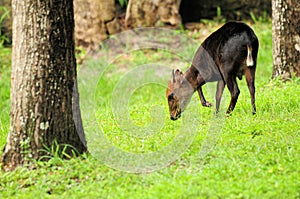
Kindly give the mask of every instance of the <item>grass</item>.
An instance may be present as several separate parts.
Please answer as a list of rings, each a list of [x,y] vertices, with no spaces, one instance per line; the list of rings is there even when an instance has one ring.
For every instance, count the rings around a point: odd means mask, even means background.
[[[0,139],[0,146],[4,146],[4,145],[6,141],[7,134],[9,130],[9,122],[10,100],[10,74],[11,68],[10,70],[11,60],[11,49],[9,48],[0,48],[0,100],[0,137],[4,139]]]
[[[188,109],[183,114],[183,118],[175,122],[169,120],[165,94],[166,81],[169,77],[170,67],[187,68],[188,62],[179,60],[177,56],[164,50],[138,50],[123,54],[112,60],[104,71],[105,61],[97,59],[88,63],[88,67],[96,66],[100,68],[101,74],[99,81],[94,85],[97,92],[91,94],[95,97],[95,117],[105,136],[117,150],[121,150],[125,154],[147,155],[151,152],[162,151],[174,143],[177,151],[184,149],[182,154],[178,155],[175,160],[166,166],[162,166],[157,171],[136,174],[128,172],[133,168],[127,167],[127,171],[120,170],[120,165],[104,164],[98,160],[102,158],[95,155],[86,155],[68,160],[61,160],[59,156],[54,153],[53,160],[48,162],[37,162],[37,169],[31,171],[24,168],[20,168],[13,172],[7,173],[0,172],[0,198],[64,198],[68,197],[75,198],[300,198],[300,184],[299,180],[300,172],[300,133],[299,128],[300,108],[299,102],[300,90],[300,81],[296,78],[283,84],[279,79],[270,81],[272,70],[271,24],[258,22],[253,26],[260,40],[256,86],[257,112],[256,116],[251,115],[250,99],[245,80],[238,82],[241,92],[236,108],[231,116],[227,118],[222,116],[214,121],[213,108],[202,108],[195,93]],[[2,67],[0,75],[1,95],[0,108],[0,148],[4,146],[9,128],[9,67]],[[214,103],[215,84],[209,84],[204,87],[206,99]],[[140,66],[155,63],[153,70],[146,68],[142,76],[131,74],[141,74]],[[228,91],[225,91],[222,103],[224,112],[229,102]],[[193,39],[201,41],[203,37],[201,30],[190,35]],[[112,108],[115,102],[128,108],[128,110],[118,109],[114,112]],[[154,128],[162,123],[161,127],[149,134],[139,129]],[[220,24],[209,24],[209,31],[215,30]],[[88,98],[90,94],[83,91],[80,98]],[[173,142],[177,139],[189,145],[185,149],[180,142]],[[97,135],[88,141],[97,144]],[[106,146],[100,145],[89,147],[94,150]],[[192,121],[186,120],[189,116],[196,116]],[[155,68],[156,64],[167,71]],[[143,163],[136,161],[140,164],[148,163],[146,158]],[[4,53],[1,48],[1,62]],[[184,126],[193,122],[190,127]],[[130,96],[125,100],[122,96]],[[124,155],[124,161],[129,159]],[[189,143],[190,136],[193,143]],[[206,155],[205,150],[211,152]],[[152,74],[165,74],[161,76]],[[131,162],[122,162],[126,164]]]

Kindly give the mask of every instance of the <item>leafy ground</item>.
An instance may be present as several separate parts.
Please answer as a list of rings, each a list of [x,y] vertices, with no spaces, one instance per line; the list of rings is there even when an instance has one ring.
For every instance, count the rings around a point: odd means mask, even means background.
[[[213,108],[204,108],[199,105],[198,95],[193,96],[191,104],[181,119],[175,122],[169,120],[165,94],[166,85],[162,83],[168,78],[170,70],[163,70],[156,68],[151,71],[147,66],[142,76],[142,82],[156,74],[164,74],[153,83],[134,85],[134,80],[139,80],[139,75],[131,76],[130,71],[140,70],[140,66],[152,64],[185,69],[188,65],[187,61],[182,61],[166,50],[137,50],[119,55],[109,63],[108,67],[104,70],[105,65],[101,59],[92,60],[86,65],[100,67],[102,75],[96,83],[95,100],[95,117],[106,138],[119,150],[126,154],[146,155],[152,152],[160,151],[175,143],[175,152],[184,149],[182,153],[175,157],[168,154],[164,157],[176,160],[151,173],[150,165],[148,172],[135,174],[128,172],[147,162],[131,160],[124,156],[121,164],[111,164],[112,161],[99,156],[96,152],[92,155],[85,155],[69,160],[62,160],[54,149],[50,151],[54,157],[47,163],[37,161],[37,169],[30,171],[24,168],[8,173],[0,172],[0,198],[7,198],[51,198],[167,198],[300,198],[300,132],[299,128],[300,108],[299,100],[300,92],[300,80],[295,78],[283,84],[280,80],[270,80],[272,69],[271,23],[267,22],[260,22],[252,25],[260,40],[260,48],[258,61],[256,87],[257,111],[255,116],[251,115],[250,97],[244,80],[238,82],[241,92],[236,108],[230,117],[213,118]],[[1,88],[0,101],[0,148],[4,146],[9,128],[9,113],[10,61],[8,57],[11,53],[9,49],[1,49],[0,58],[0,84]],[[209,23],[204,26],[206,30],[179,32],[201,42],[207,33],[218,28],[219,24]],[[205,86],[206,99],[214,103],[215,84]],[[122,103],[122,95],[126,95],[132,92],[126,103],[127,110],[113,109],[113,103]],[[90,142],[97,144],[90,147],[92,153],[99,147],[106,148],[101,145],[97,146],[98,135],[87,135]],[[163,126],[151,134],[145,134],[138,129],[153,128],[162,122]],[[227,90],[222,101],[224,111],[229,102]],[[88,98],[90,94],[83,91],[80,98]],[[190,116],[194,116],[196,112],[195,120],[185,120]],[[182,147],[182,142],[187,143],[187,148]],[[130,130],[137,132],[142,134],[131,134]],[[98,160],[104,158],[106,165]],[[194,122],[191,126],[186,126],[190,122]],[[131,86],[132,90],[125,90]]]

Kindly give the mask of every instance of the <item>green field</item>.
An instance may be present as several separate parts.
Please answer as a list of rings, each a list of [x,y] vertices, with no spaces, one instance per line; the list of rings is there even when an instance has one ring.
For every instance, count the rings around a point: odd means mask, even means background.
[[[84,76],[84,67],[96,68],[100,75],[95,77],[96,82],[92,82],[93,78],[88,76],[95,89],[91,91],[84,86],[79,85],[81,100],[85,102],[92,100],[92,107],[86,108],[81,104],[84,123],[86,115],[93,115],[98,126],[97,133],[90,133],[87,129],[87,137],[91,154],[63,161],[54,149],[49,151],[53,157],[49,162],[37,162],[37,168],[31,171],[21,167],[13,172],[0,172],[0,198],[135,198],[300,198],[300,132],[299,128],[300,108],[299,98],[300,94],[300,79],[294,78],[284,83],[277,79],[271,81],[272,69],[272,36],[270,22],[258,22],[252,25],[260,41],[260,45],[256,78],[256,99],[257,113],[254,117],[251,113],[250,96],[244,79],[238,82],[241,92],[236,108],[230,117],[225,117],[225,110],[229,103],[229,92],[225,89],[220,116],[216,118],[214,114],[214,108],[201,107],[197,94],[193,96],[190,105],[177,122],[169,120],[165,91],[172,68],[186,69],[189,65],[188,59],[184,55],[192,56],[195,50],[186,46],[187,52],[178,52],[177,56],[172,49],[136,49],[117,54],[110,60],[105,59],[105,53],[98,52],[79,69],[79,78]],[[9,129],[10,50],[2,47],[0,57],[0,148],[4,147]],[[219,24],[210,23],[205,26],[205,30],[193,31],[177,31],[176,34],[185,35],[200,43],[205,37],[204,32],[215,31]],[[204,93],[208,101],[214,103],[215,83],[204,85]],[[117,151],[121,152],[119,156],[113,156]],[[162,37],[162,43],[169,39]],[[108,144],[102,140],[109,140]],[[114,147],[108,149],[109,144]],[[91,127],[88,122],[87,127]]]

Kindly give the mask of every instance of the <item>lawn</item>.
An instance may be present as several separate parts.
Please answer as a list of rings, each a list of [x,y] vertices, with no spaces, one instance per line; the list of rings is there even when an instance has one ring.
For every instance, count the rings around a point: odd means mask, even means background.
[[[37,162],[37,169],[29,171],[23,167],[8,173],[0,172],[0,198],[124,198],[300,198],[300,132],[299,128],[300,108],[299,100],[300,92],[300,80],[296,78],[284,83],[277,79],[271,81],[272,69],[272,39],[270,22],[258,22],[251,25],[258,36],[260,43],[256,80],[256,97],[257,113],[254,117],[251,113],[250,95],[244,79],[238,82],[241,92],[236,108],[230,117],[226,117],[224,113],[229,103],[229,92],[225,89],[220,115],[215,118],[214,107],[206,108],[201,106],[197,94],[194,95],[187,109],[178,121],[171,121],[169,117],[165,91],[173,67],[184,70],[188,67],[197,45],[212,31],[217,29],[221,24],[211,23],[203,25],[203,29],[192,31],[182,31],[156,30],[155,38],[149,29],[145,31],[140,30],[139,34],[149,34],[146,41],[138,37],[130,37],[131,33],[112,37],[102,45],[101,50],[92,54],[90,59],[81,66],[78,75],[82,114],[90,153],[70,160],[63,160],[52,150],[53,158],[48,162]],[[0,148],[4,147],[9,129],[10,49],[1,49],[0,58]],[[208,101],[214,103],[215,83],[204,85],[204,93]],[[130,46],[121,39],[127,38],[139,44]],[[120,40],[123,46],[120,51],[117,44]]]

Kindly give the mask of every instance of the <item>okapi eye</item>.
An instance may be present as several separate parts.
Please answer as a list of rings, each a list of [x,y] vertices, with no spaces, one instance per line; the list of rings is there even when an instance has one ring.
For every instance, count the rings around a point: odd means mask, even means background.
[[[174,98],[174,93],[172,93],[168,96],[168,100],[173,100]]]

